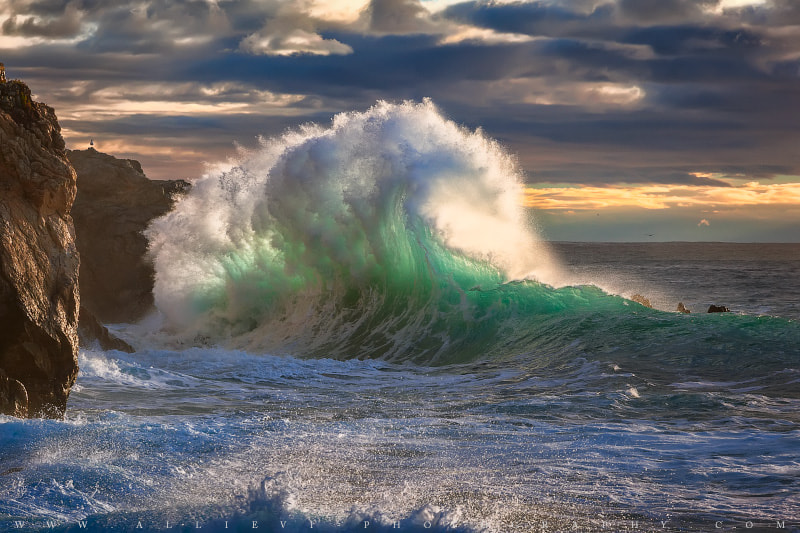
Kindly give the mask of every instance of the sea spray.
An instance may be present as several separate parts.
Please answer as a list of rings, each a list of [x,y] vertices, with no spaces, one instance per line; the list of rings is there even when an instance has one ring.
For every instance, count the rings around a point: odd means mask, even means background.
[[[428,99],[421,103],[392,104],[381,102],[365,112],[337,114],[329,128],[308,125],[277,138],[262,139],[259,149],[244,153],[233,166],[204,175],[172,212],[154,222],[147,234],[156,268],[155,300],[169,330],[185,340],[207,339],[262,350],[330,354],[339,357],[393,357],[412,349],[431,362],[457,339],[470,338],[496,310],[496,300],[475,292],[494,290],[509,279],[534,278],[548,282],[557,270],[545,244],[539,240],[521,206],[522,180],[514,158],[480,131],[469,131],[444,118]],[[494,335],[497,328],[489,327],[485,334]]]

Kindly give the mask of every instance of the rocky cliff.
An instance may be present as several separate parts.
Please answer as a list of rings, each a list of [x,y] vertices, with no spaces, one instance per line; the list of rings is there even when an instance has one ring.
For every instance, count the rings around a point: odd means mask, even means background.
[[[154,269],[147,257],[147,240],[142,233],[153,219],[170,211],[176,195],[188,188],[188,183],[182,180],[168,181],[151,180],[146,177],[138,161],[118,158],[91,149],[68,151],[68,157],[77,172],[78,193],[72,212],[75,222],[78,249],[81,255],[80,279],[82,304],[101,322],[107,323],[136,321],[144,316],[153,307],[153,290]]]
[[[69,392],[77,374],[77,327],[79,312],[78,278],[79,260],[70,212],[76,192],[76,175],[66,157],[64,141],[53,109],[31,99],[30,89],[21,81],[0,82],[0,412],[20,416],[63,416]]]

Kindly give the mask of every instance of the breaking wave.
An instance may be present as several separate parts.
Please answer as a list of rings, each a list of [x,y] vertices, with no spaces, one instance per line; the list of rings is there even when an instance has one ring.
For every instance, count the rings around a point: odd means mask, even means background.
[[[403,358],[410,353],[429,362],[458,350],[494,336],[509,317],[531,303],[519,301],[519,292],[548,293],[547,289],[532,280],[512,287],[506,282],[524,279],[550,281],[559,271],[545,244],[538,238],[521,206],[522,180],[514,159],[480,131],[469,131],[442,117],[431,101],[398,104],[380,103],[365,112],[337,114],[329,128],[309,125],[274,139],[262,140],[259,149],[245,154],[228,168],[205,175],[171,213],[153,223],[148,233],[156,269],[155,299],[169,330],[183,339],[232,340],[235,345],[253,349],[351,357]]]
[[[277,138],[262,140],[259,148],[242,154],[238,161],[202,177],[170,213],[154,222],[148,231],[156,271],[155,302],[165,321],[161,330],[179,343],[216,345],[261,353],[338,359],[376,358],[430,365],[461,363],[481,358],[506,359],[522,354],[559,354],[578,340],[596,354],[626,342],[634,353],[645,349],[666,361],[689,357],[693,343],[728,332],[732,339],[752,334],[762,346],[775,340],[775,331],[787,332],[785,321],[759,323],[755,316],[690,324],[690,319],[647,309],[591,285],[564,286],[566,278],[522,206],[522,176],[513,157],[480,131],[470,131],[444,118],[431,102],[396,104],[381,102],[365,112],[339,113],[328,128],[310,124]],[[784,364],[783,351],[776,351],[775,364]]]

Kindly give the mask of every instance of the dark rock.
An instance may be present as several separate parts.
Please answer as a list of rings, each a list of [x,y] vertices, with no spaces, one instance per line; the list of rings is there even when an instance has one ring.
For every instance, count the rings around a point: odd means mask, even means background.
[[[711,305],[708,310],[708,313],[715,313],[730,312],[730,309],[724,306]]]
[[[68,156],[77,173],[78,191],[72,213],[75,223],[78,249],[81,255],[80,280],[82,305],[104,323],[132,322],[140,319],[153,308],[154,267],[147,255],[148,244],[143,232],[152,220],[170,211],[176,197],[188,189],[189,184],[183,180],[159,181],[147,179],[138,161],[117,158],[91,149],[80,151],[69,151]]]
[[[103,350],[116,350],[131,353],[135,351],[129,344],[110,333],[107,328],[100,323],[94,315],[83,306],[81,306],[80,311],[78,332],[80,345],[84,347],[90,348],[96,345]]]
[[[76,176],[67,159],[58,121],[52,108],[32,100],[29,88],[19,80],[0,84],[0,371],[0,412],[13,415],[63,417],[68,396],[78,371],[77,358],[78,341],[77,330],[79,300],[78,287],[79,261],[70,211],[76,194]]]
[[[22,383],[17,380],[8,378],[3,370],[0,368],[0,413],[6,414],[22,418],[26,417],[28,413],[28,398],[26,389]]]
[[[685,314],[689,314],[692,312],[681,302],[679,302],[677,308],[677,312],[683,313]]]
[[[631,300],[642,305],[646,307],[651,308],[653,307],[649,299],[639,294],[634,294],[631,298]]]

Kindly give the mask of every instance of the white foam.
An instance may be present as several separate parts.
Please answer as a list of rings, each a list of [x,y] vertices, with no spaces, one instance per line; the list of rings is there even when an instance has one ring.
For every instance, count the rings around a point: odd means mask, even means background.
[[[242,153],[238,162],[211,171],[196,182],[172,212],[154,222],[147,232],[156,269],[155,302],[165,321],[165,327],[183,340],[197,345],[222,325],[228,335],[251,330],[277,309],[276,303],[292,299],[282,323],[287,331],[307,324],[309,314],[318,312],[320,306],[311,303],[317,295],[330,290],[331,272],[345,272],[354,279],[368,278],[398,259],[392,255],[402,246],[420,246],[419,242],[408,242],[407,227],[393,227],[392,221],[405,226],[419,219],[452,250],[492,264],[510,279],[529,277],[556,284],[559,271],[546,246],[532,229],[521,203],[522,176],[513,157],[480,131],[470,131],[444,118],[429,99],[421,103],[392,104],[381,101],[366,112],[337,114],[329,128],[310,125],[276,138],[262,140],[260,149]]]

